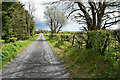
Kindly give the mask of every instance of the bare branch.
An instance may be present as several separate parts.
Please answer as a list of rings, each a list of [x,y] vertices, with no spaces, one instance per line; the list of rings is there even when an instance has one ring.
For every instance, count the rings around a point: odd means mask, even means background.
[[[108,22],[106,22],[102,28],[103,29],[104,29],[111,26],[116,24],[116,23],[120,22],[120,20],[116,20],[113,22],[106,23]],[[106,27],[106,25],[107,25],[107,26]]]
[[[74,9],[76,10],[71,11],[67,17],[67,18],[73,13],[80,10],[81,9]]]

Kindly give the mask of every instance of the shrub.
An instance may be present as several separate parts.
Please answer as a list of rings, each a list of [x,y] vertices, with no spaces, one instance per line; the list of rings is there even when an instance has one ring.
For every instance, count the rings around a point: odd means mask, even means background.
[[[17,38],[16,37],[12,37],[11,39],[10,37],[10,42],[16,42],[17,40]]]
[[[53,39],[54,37],[57,41],[59,38],[59,36],[57,35],[53,35]]]
[[[29,37],[23,34],[24,35],[18,35],[17,38],[19,40],[25,40],[29,39]]]
[[[5,43],[5,40],[1,40],[2,43]]]
[[[114,39],[115,37],[120,44],[120,30],[114,30],[113,33]]]
[[[103,54],[108,45],[110,39],[110,35],[112,35],[108,32],[110,31],[104,30],[94,30],[92,31],[88,31],[88,35],[90,35],[90,38],[88,42],[92,45],[92,48],[99,51]]]
[[[60,37],[62,42],[63,39],[65,41],[66,36],[61,34]]]

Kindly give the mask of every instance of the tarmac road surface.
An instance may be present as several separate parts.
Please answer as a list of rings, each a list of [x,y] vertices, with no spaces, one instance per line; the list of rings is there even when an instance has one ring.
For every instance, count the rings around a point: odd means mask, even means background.
[[[43,34],[41,32],[41,34],[38,39],[37,39],[31,44],[23,51],[18,54],[18,56],[5,66],[2,70],[2,78],[67,78],[71,79],[70,78],[69,72],[68,74],[64,66],[61,62],[59,58],[56,55],[52,48],[49,44],[45,39]]]

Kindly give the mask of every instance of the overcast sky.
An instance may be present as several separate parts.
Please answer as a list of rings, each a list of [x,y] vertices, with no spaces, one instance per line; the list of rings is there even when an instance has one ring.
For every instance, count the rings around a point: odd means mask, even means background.
[[[35,13],[35,19],[34,17],[35,22],[37,25],[36,29],[38,30],[38,29],[51,30],[49,28],[45,23],[44,15],[45,5],[42,5],[43,3],[48,2],[55,1],[59,1],[57,0],[19,0],[21,3],[26,4],[26,2],[30,1],[31,3],[35,5],[36,9],[37,9]],[[69,19],[67,23],[62,29],[62,31],[80,31],[80,27],[83,26],[78,24],[77,23],[70,20]],[[116,26],[115,29],[118,28],[118,25],[114,25]],[[28,8],[25,4],[25,8],[28,9]]]

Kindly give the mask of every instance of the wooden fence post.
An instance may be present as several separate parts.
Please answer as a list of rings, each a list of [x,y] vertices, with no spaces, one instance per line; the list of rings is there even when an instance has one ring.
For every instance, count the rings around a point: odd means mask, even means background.
[[[74,43],[75,34],[73,36],[72,45],[73,47]]]

